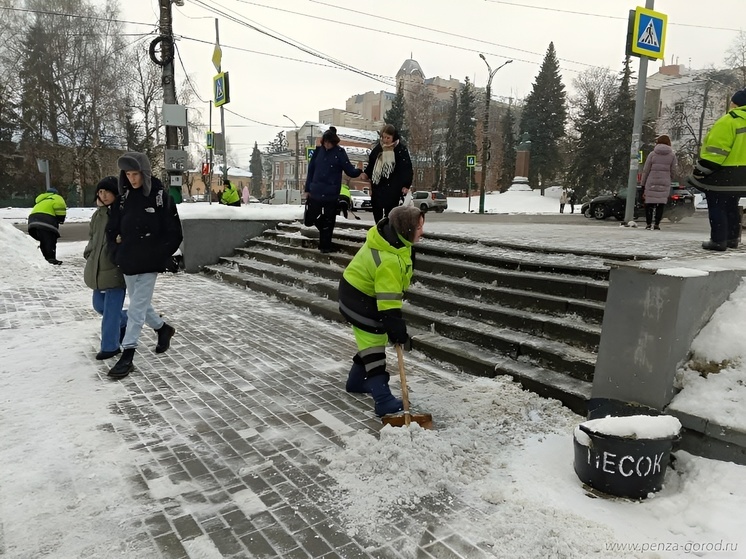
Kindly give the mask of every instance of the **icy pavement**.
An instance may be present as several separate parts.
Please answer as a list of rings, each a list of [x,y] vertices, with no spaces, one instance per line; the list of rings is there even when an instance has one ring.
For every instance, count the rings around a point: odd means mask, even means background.
[[[355,346],[349,330],[268,298],[196,275],[163,275],[156,288],[155,307],[178,329],[169,352],[156,356],[152,331],[143,332],[133,375],[117,383],[105,377],[109,363],[97,362],[99,320],[90,308],[90,292],[82,283],[82,259],[65,255],[63,266],[45,268],[45,280],[24,285],[22,268],[16,280],[0,285],[2,356],[0,360],[0,556],[13,559],[45,557],[62,558],[357,558],[678,557],[681,553],[648,553],[652,545],[714,545],[718,542],[744,547],[740,518],[746,505],[746,468],[680,454],[676,470],[668,470],[665,489],[644,503],[589,498],[572,470],[572,429],[582,419],[557,403],[522,390],[508,379],[481,379],[458,373],[415,352],[405,356],[414,404],[434,415],[436,430],[381,428],[369,397],[345,394],[344,381]],[[717,552],[699,557],[738,557],[738,553]]]

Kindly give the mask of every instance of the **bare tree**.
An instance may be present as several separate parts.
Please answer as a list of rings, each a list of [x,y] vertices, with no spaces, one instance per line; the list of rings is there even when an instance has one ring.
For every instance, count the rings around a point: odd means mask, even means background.
[[[421,188],[426,184],[431,184],[434,172],[434,157],[437,146],[433,146],[434,132],[433,108],[435,101],[433,94],[424,84],[414,83],[408,85],[405,105],[406,115],[408,148],[414,168],[414,185]]]
[[[738,88],[742,88],[746,87],[746,31],[741,30],[732,43],[730,47],[726,52],[725,62],[728,68],[736,71],[739,79],[737,84]]]

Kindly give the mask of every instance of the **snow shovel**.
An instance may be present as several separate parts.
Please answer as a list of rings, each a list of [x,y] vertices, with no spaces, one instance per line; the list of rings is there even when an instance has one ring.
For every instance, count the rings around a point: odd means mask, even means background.
[[[394,427],[409,426],[413,420],[423,428],[428,429],[433,429],[433,421],[432,414],[410,413],[408,391],[405,372],[403,356],[403,351],[401,345],[396,344],[396,348],[397,354],[401,385],[403,409],[403,413],[399,414],[388,414],[382,418],[383,425],[390,425]]]

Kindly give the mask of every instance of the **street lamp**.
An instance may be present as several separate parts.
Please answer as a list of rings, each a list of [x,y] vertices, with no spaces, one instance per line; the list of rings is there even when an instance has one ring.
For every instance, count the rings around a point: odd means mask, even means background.
[[[508,64],[513,62],[513,60],[508,60],[498,67],[493,70],[487,61],[484,55],[480,53],[479,56],[484,61],[487,66],[489,74],[486,88],[485,103],[485,112],[483,120],[483,134],[482,157],[482,171],[480,189],[480,194],[479,213],[484,214],[485,198],[485,189],[487,170],[487,163],[489,159],[489,139],[488,135],[489,115],[491,92],[491,85],[494,75],[503,67]]]
[[[295,177],[296,187],[301,191],[300,187],[299,176],[299,136],[300,130],[294,120],[287,116],[288,115],[283,115],[283,117],[288,119],[293,125],[296,129],[295,136]]]

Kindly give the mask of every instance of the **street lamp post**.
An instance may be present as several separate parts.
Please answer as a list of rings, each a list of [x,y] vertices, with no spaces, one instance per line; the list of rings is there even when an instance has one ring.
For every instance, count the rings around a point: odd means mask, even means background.
[[[295,134],[295,180],[296,186],[301,193],[299,178],[299,136],[300,130],[294,120],[287,116],[288,115],[283,115],[283,117],[287,118],[293,125],[296,129]]]
[[[479,213],[484,214],[485,198],[485,190],[487,170],[487,164],[489,160],[489,115],[491,92],[491,85],[494,75],[503,67],[508,64],[513,62],[513,60],[508,60],[498,67],[493,70],[487,61],[484,55],[480,53],[479,56],[484,61],[487,66],[489,74],[486,88],[485,103],[485,111],[483,121],[482,161],[481,163],[482,169],[480,189],[480,194]]]

